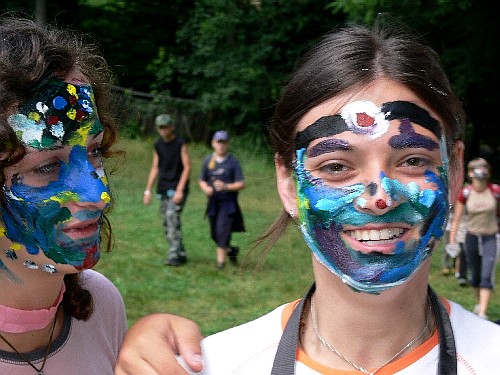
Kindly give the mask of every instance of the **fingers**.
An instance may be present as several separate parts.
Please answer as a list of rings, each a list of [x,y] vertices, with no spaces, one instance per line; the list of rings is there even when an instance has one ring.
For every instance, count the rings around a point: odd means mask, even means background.
[[[202,336],[196,323],[181,317],[169,314],[152,314],[140,319],[129,329],[119,353],[115,370],[115,375],[130,375],[134,374],[147,375],[188,375],[187,371],[178,363],[177,356],[181,356],[184,362],[192,371],[197,372],[202,369],[200,343]]]

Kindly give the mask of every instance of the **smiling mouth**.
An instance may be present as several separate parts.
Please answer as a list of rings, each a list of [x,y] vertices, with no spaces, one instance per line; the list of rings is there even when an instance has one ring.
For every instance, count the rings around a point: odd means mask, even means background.
[[[344,231],[348,236],[357,241],[368,243],[366,242],[370,242],[377,241],[377,243],[384,243],[389,242],[395,239],[402,237],[405,232],[405,229],[398,227],[392,227],[390,228],[386,228],[379,230],[372,229],[368,230],[362,230],[358,229],[354,230],[350,230]]]

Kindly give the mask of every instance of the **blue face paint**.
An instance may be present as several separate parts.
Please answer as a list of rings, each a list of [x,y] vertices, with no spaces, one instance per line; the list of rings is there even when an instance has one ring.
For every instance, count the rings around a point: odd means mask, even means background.
[[[318,261],[355,290],[375,294],[403,283],[416,272],[431,253],[438,239],[443,236],[448,212],[448,192],[447,179],[448,161],[444,136],[438,135],[439,144],[432,139],[415,132],[408,119],[401,110],[397,115],[400,120],[399,135],[390,137],[388,147],[395,150],[417,148],[431,151],[440,147],[442,167],[437,167],[437,172],[428,169],[420,179],[420,185],[415,182],[406,183],[387,177],[381,170],[379,183],[371,182],[338,187],[330,186],[305,168],[307,158],[331,152],[334,156],[340,141],[336,139],[324,140],[311,147],[312,152],[306,151],[306,147],[297,150],[294,170],[299,204],[299,224],[306,241]],[[352,234],[358,228],[365,232],[370,225],[388,231],[400,232],[389,235],[391,240],[368,246]],[[367,200],[360,195],[366,192],[366,196],[374,197],[381,188],[387,197],[383,206],[389,208],[380,215],[356,207],[366,207]],[[358,107],[352,116],[343,115],[351,106],[345,106],[342,116],[345,120],[355,119],[356,123],[371,126],[373,115],[365,115],[364,108],[372,109],[364,102],[355,102]],[[426,128],[436,133],[436,121],[429,116],[425,110],[415,110],[416,106],[412,105],[413,114],[425,119]],[[308,143],[316,130],[307,128],[302,133],[301,143]],[[377,131],[377,138],[389,129],[387,125],[383,130]],[[366,129],[366,138],[374,139],[373,133]],[[348,154],[350,147],[343,144],[342,149]],[[364,134],[356,128],[350,131],[355,134]],[[384,119],[377,119],[374,124],[381,124]],[[339,133],[338,129],[331,129],[330,133]],[[421,188],[424,183],[429,188]],[[397,116],[388,112],[388,116]]]
[[[22,141],[40,153],[54,152],[57,162],[51,158],[43,167],[47,169],[47,177],[40,178],[31,170],[14,175],[9,186],[4,186],[5,205],[2,209],[2,215],[6,230],[6,235],[11,241],[23,244],[29,254],[36,255],[41,249],[48,258],[59,264],[68,264],[80,269],[92,267],[100,258],[100,236],[99,232],[104,212],[110,201],[110,193],[107,178],[101,162],[99,149],[89,150],[87,145],[104,130],[97,116],[91,87],[85,85],[79,86],[60,81],[50,81],[42,91],[51,93],[48,98],[35,97],[36,104],[29,104],[19,108],[27,108],[27,112],[14,115],[8,119]],[[105,208],[82,208],[72,214],[66,205],[71,202],[93,202]],[[55,272],[54,268],[49,266],[46,272]],[[37,268],[35,264],[25,264],[30,268]],[[39,180],[44,183],[32,183]]]
[[[446,180],[430,171],[425,174],[428,181],[436,186],[436,190],[428,189],[420,189],[417,183],[403,184],[397,180],[391,179],[381,174],[381,187],[392,200],[400,202],[398,206],[382,215],[377,216],[358,211],[355,207],[355,200],[370,187],[360,184],[337,188],[329,187],[319,179],[313,177],[304,167],[305,149],[297,151],[295,173],[299,202],[299,221],[301,230],[307,243],[318,260],[355,290],[370,293],[376,293],[401,284],[413,274],[430,254],[437,239],[442,237],[447,215],[447,191]],[[364,253],[352,248],[341,239],[340,233],[345,226],[353,227],[366,225],[372,223],[383,223],[390,227],[392,223],[405,223],[412,227],[418,227],[418,236],[396,243],[392,254]]]

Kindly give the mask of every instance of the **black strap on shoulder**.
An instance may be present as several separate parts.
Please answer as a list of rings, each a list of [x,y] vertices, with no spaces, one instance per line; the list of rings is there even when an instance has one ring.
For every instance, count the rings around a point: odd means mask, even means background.
[[[295,362],[300,329],[300,324],[305,302],[310,299],[315,290],[315,283],[313,283],[306,295],[295,308],[289,320],[288,321],[277,349],[277,352],[274,361],[271,375],[291,375],[295,374]]]
[[[442,375],[457,375],[457,364],[456,349],[453,331],[447,310],[443,304],[436,295],[432,288],[429,285],[428,292],[432,309],[437,323],[439,338],[439,355],[438,370],[437,374]]]
[[[315,284],[313,283],[306,295],[295,308],[286,326],[279,344],[272,368],[271,375],[295,375],[296,354],[300,331],[300,324],[304,306],[315,290]],[[428,290],[431,306],[434,313],[438,329],[439,339],[440,344],[439,349],[438,375],[457,375],[457,362],[455,342],[450,320],[446,309],[429,285]]]

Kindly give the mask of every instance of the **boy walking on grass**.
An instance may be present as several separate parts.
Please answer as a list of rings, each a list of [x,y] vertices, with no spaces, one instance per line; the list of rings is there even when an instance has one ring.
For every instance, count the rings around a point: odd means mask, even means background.
[[[190,159],[185,142],[182,138],[177,137],[175,133],[175,123],[169,114],[159,114],[154,121],[160,137],[154,144],[153,159],[151,168],[144,193],[144,204],[148,206],[151,202],[151,190],[158,177],[157,193],[161,198],[160,208],[163,221],[164,232],[170,245],[165,263],[169,266],[179,266],[186,263],[187,259],[182,239],[181,222],[180,215],[185,203],[188,192],[189,178],[191,167]]]

